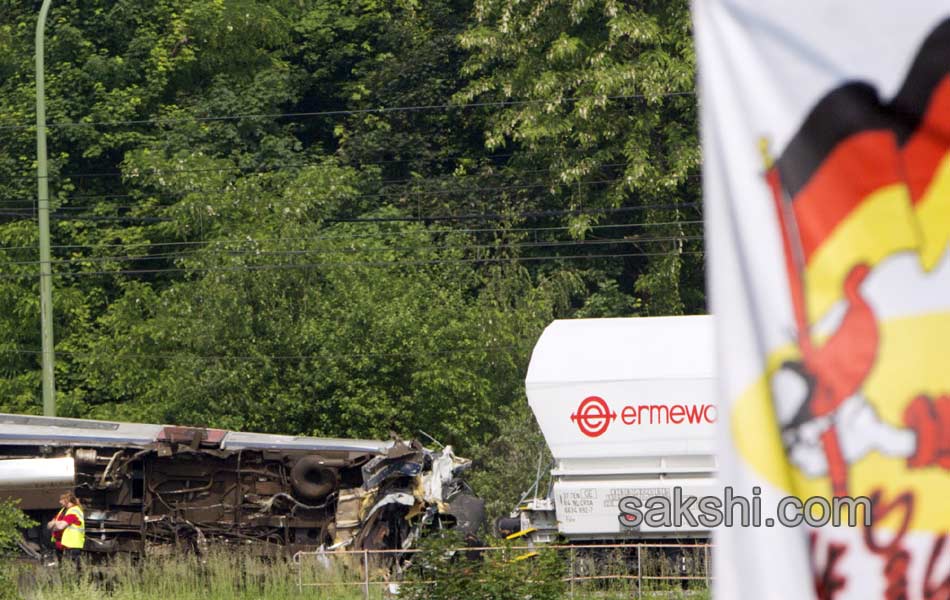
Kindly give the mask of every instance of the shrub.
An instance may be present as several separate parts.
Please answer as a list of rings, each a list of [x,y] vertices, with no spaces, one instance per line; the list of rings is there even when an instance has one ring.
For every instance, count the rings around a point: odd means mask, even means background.
[[[441,536],[434,536],[424,541],[412,561],[400,590],[400,597],[412,600],[494,600],[552,600],[564,597],[565,587],[563,579],[566,574],[564,564],[553,547],[540,548],[535,555],[520,560],[527,551],[513,549],[511,544],[498,542],[492,545],[498,549],[482,552],[462,549],[465,545],[457,535],[451,533]]]
[[[9,557],[21,535],[19,529],[34,526],[36,523],[29,519],[17,506],[16,502],[6,501],[0,501],[0,600],[14,600],[20,597],[17,590],[16,581],[11,568]]]

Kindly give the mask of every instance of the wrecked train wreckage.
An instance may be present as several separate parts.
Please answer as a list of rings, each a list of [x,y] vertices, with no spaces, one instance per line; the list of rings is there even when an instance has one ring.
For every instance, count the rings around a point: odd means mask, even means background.
[[[450,447],[430,452],[417,442],[336,439],[249,433],[212,429],[0,414],[0,498],[19,499],[21,508],[41,524],[57,513],[59,494],[74,489],[85,509],[87,552],[167,552],[183,545],[199,550],[208,543],[244,544],[263,550],[278,545],[290,550],[407,548],[429,528],[456,528],[464,534],[476,532],[484,520],[484,505],[459,476],[471,463],[453,455]],[[38,557],[49,548],[49,535],[39,526],[24,532],[23,551]]]

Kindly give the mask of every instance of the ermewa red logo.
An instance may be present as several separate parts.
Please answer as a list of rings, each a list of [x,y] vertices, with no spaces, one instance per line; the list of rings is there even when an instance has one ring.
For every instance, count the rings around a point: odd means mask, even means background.
[[[597,437],[605,433],[610,423],[617,419],[617,414],[610,412],[608,405],[603,399],[597,396],[591,396],[584,399],[579,406],[576,412],[571,414],[571,421],[576,422],[581,432],[590,437]]]
[[[718,417],[717,406],[709,404],[641,404],[624,406],[619,416],[623,425],[651,425],[655,424],[666,425],[696,424],[715,423]],[[577,411],[571,414],[571,421],[576,423],[582,434],[593,438],[598,437],[606,432],[610,424],[617,419],[618,414],[611,411],[605,400],[597,396],[591,396],[584,399],[578,407]]]

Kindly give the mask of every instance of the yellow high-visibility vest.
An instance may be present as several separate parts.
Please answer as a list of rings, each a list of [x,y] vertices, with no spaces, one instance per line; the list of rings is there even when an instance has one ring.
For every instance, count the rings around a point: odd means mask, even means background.
[[[80,506],[72,506],[66,511],[66,515],[74,515],[79,522],[78,525],[69,524],[63,531],[61,542],[64,548],[81,549],[84,547],[85,538],[84,515]]]

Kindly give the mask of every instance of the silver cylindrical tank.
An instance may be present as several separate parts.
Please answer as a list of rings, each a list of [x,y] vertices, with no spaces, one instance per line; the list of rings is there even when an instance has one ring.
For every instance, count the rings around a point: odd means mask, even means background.
[[[40,458],[0,460],[0,499],[12,499],[19,500],[21,509],[57,509],[60,494],[75,489],[75,462],[70,456],[61,458]]]
[[[43,489],[73,487],[75,480],[75,464],[73,458],[68,457],[60,458],[45,458],[23,459],[0,460],[0,490],[15,489]]]

